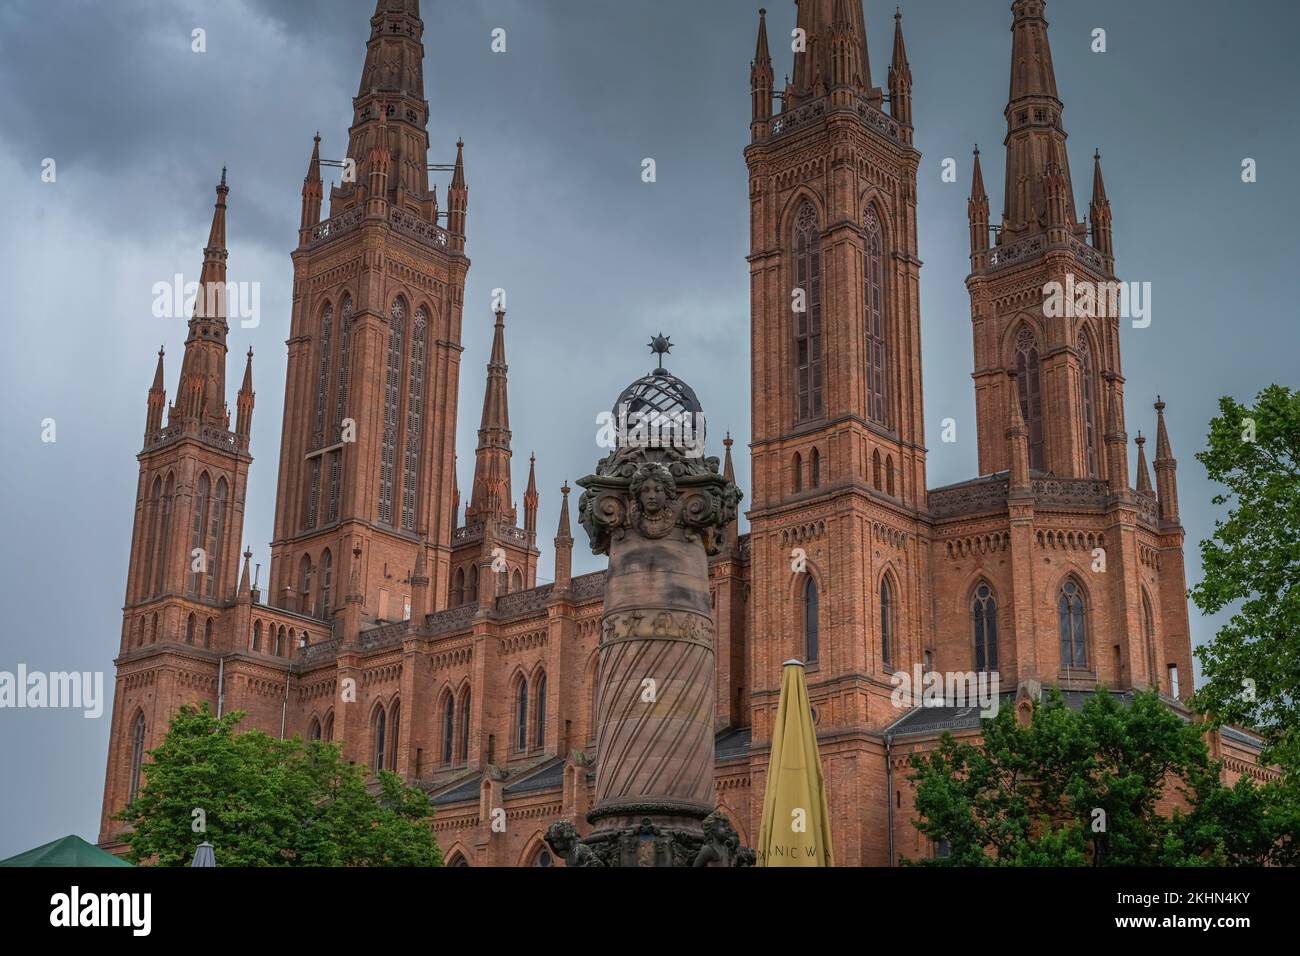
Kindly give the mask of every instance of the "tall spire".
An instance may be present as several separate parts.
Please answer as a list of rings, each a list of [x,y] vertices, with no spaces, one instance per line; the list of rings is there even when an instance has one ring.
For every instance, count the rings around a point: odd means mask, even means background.
[[[911,127],[912,123],[911,97],[912,75],[907,58],[901,24],[901,9],[896,8],[893,50],[888,79],[890,98],[890,113],[902,126]]]
[[[323,185],[320,172],[320,136],[318,132],[314,138],[314,144],[308,170],[303,182],[300,229],[309,229],[319,223],[323,192]]]
[[[458,139],[456,156],[452,180],[448,190],[448,211],[447,228],[451,236],[452,245],[457,249],[464,249],[466,217],[468,201],[468,190],[465,179],[463,153],[463,140]]]
[[[433,223],[433,203],[428,181],[428,130],[429,106],[424,96],[422,28],[418,0],[378,0],[374,13],[358,90],[353,102],[353,115],[346,155],[356,163],[356,178],[332,192],[331,213],[336,214],[354,204],[361,191],[368,194],[366,198],[389,201],[411,212],[413,199],[423,219]],[[372,163],[380,134],[380,126],[386,124],[384,150],[389,156],[382,194],[376,195],[372,186]]]
[[[795,50],[793,85],[797,102],[826,94],[834,82],[837,66],[847,70],[847,83],[863,95],[871,94],[871,79],[865,23],[860,0],[796,0],[798,8],[796,22],[805,40],[805,50]],[[837,34],[846,41],[846,45],[832,43]]]
[[[566,480],[561,489],[562,498],[558,526],[554,542],[556,551],[555,564],[555,588],[560,589],[568,587],[571,579],[573,539],[570,529],[569,508],[568,496],[571,490]]]
[[[760,17],[755,55],[751,65],[752,125],[765,124],[771,117],[774,78],[771,58],[769,53],[765,15],[766,9],[760,9],[759,13]],[[763,134],[757,129],[753,130],[755,138]]]
[[[198,423],[214,424],[223,429],[229,426],[225,405],[225,373],[226,339],[228,330],[226,304],[227,253],[226,244],[226,198],[229,192],[225,168],[216,189],[216,199],[196,297],[182,361],[177,409],[181,418]]]
[[[236,435],[242,447],[246,448],[251,430],[251,422],[255,396],[252,380],[252,369],[253,351],[250,346],[247,353],[246,366],[242,383],[237,398],[237,418]]]
[[[724,449],[723,476],[729,483],[734,484],[735,476],[732,453],[733,440],[728,430],[723,441]],[[738,514],[732,518],[723,531],[722,545],[726,548],[732,548],[736,546],[739,534],[738,529]]]
[[[1023,418],[1019,396],[1016,371],[1013,367],[1007,371],[1008,425],[1004,433],[1008,446],[1009,470],[1009,483],[1012,490],[1025,492],[1030,486],[1029,430]]]
[[[149,436],[159,431],[162,424],[162,418],[166,403],[166,393],[164,381],[164,348],[160,345],[154,378],[147,398],[146,443]]]
[[[1004,112],[1008,131],[1006,141],[1006,182],[1003,241],[1021,234],[1036,232],[1046,224],[1047,198],[1044,193],[1044,180],[1051,168],[1062,180],[1061,189],[1065,202],[1064,219],[1071,227],[1076,220],[1064,131],[1061,120],[1062,104],[1058,97],[1044,11],[1045,0],[1014,0],[1013,11],[1011,68],[1009,98]]]
[[[977,144],[974,148],[972,184],[971,193],[968,202],[968,218],[970,229],[970,244],[972,257],[979,253],[986,252],[989,246],[989,203],[984,184],[980,160],[980,152]]]
[[[1093,189],[1089,210],[1089,216],[1092,226],[1092,244],[1101,254],[1111,261],[1113,254],[1111,212],[1102,174],[1099,149],[1094,154],[1094,166]]]
[[[513,526],[516,515],[511,496],[510,462],[511,456],[506,359],[504,339],[505,308],[498,308],[490,357],[487,366],[487,378],[471,496],[466,515],[467,524],[492,516],[505,519]]]
[[[1160,517],[1165,522],[1179,523],[1179,511],[1176,472],[1177,463],[1173,456],[1164,418],[1165,403],[1158,396],[1154,406],[1157,413],[1157,429],[1156,452],[1154,463],[1159,504]]]
[[[524,529],[528,535],[534,536],[536,532],[536,521],[539,498],[535,475],[535,453],[530,453],[530,460],[528,480],[524,497],[525,511],[525,518]]]
[[[1139,430],[1135,441],[1138,449],[1137,472],[1137,479],[1136,490],[1141,493],[1154,496],[1144,448],[1146,440]]]

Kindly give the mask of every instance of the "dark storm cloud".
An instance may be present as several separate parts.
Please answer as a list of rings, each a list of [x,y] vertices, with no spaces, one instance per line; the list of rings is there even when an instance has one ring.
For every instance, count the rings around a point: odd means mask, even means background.
[[[0,288],[6,289],[8,347],[0,352],[1,436],[14,479],[4,498],[3,597],[9,612],[0,666],[107,668],[117,646],[145,396],[159,341],[167,343],[168,389],[174,394],[184,326],[149,316],[149,284],[198,267],[220,166],[230,165],[230,277],[263,283],[261,326],[232,329],[231,356],[254,346],[257,405],[245,535],[267,575],[299,190],[316,130],[326,157],[341,157],[369,29],[372,0],[223,0],[216,2],[12,0],[0,5],[0,188],[8,219],[0,237]],[[449,163],[463,135],[470,193],[466,303],[458,434],[460,488],[468,493],[491,327],[491,290],[506,288],[516,497],[522,496],[529,450],[538,451],[542,578],[550,576],[559,485],[593,469],[596,414],[653,361],[643,343],[662,328],[678,344],[667,364],[695,386],[709,414],[710,454],[733,431],[739,485],[749,491],[748,196],[742,151],[749,136],[749,72],[760,0],[424,0],[426,95],[431,105],[431,163]],[[1213,530],[1212,490],[1195,458],[1220,393],[1248,399],[1270,380],[1295,385],[1298,192],[1294,184],[1297,6],[1284,0],[1248,4],[1051,0],[1048,15],[1078,207],[1086,210],[1094,146],[1103,150],[1120,275],[1154,285],[1152,327],[1122,330],[1129,436],[1155,430],[1150,401],[1164,394],[1179,474],[1190,583],[1199,577],[1195,542]],[[966,210],[971,144],[980,141],[994,219],[1001,210],[1003,118],[1009,66],[1008,1],[904,3],[920,169],[918,200],[926,423],[932,488],[975,475]],[[0,712],[0,857],[65,832],[96,836],[108,722]],[[874,83],[887,79],[894,1],[865,3]],[[789,70],[794,4],[769,0],[769,28],[778,81]],[[59,419],[58,445],[41,445],[37,423],[48,414]],[[1260,183],[1239,182],[1244,156],[1260,161]],[[58,185],[40,183],[40,161],[58,159]],[[1092,28],[1107,28],[1108,53],[1089,51]],[[508,53],[489,51],[492,28],[507,29]],[[957,160],[958,183],[940,182],[940,161]],[[206,29],[208,53],[190,52],[193,28]],[[941,420],[956,419],[958,442],[941,443]],[[1216,623],[1193,617],[1193,639],[1206,640]],[[640,181],[645,157],[657,161],[657,183]],[[601,566],[579,546],[577,571]],[[227,382],[233,395],[240,369],[232,356]],[[432,173],[443,198],[448,174]]]

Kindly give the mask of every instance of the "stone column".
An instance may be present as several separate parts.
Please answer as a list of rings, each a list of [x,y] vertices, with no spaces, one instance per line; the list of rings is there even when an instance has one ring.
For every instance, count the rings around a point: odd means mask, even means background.
[[[714,810],[715,651],[707,556],[719,551],[721,533],[734,518],[741,492],[718,471],[718,458],[691,457],[676,448],[621,447],[600,463],[597,473],[578,482],[584,489],[578,511],[595,553],[608,553],[597,683],[597,761],[596,804],[587,816],[596,829],[583,841],[605,865],[671,866],[692,864],[705,840],[705,820]]]

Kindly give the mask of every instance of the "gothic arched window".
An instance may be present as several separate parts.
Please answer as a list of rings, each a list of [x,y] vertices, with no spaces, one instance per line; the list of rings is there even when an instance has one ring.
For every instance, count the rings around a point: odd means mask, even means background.
[[[1083,591],[1074,578],[1070,577],[1062,584],[1058,599],[1058,621],[1061,652],[1061,666],[1067,668],[1083,668],[1088,666],[1087,655],[1085,605]]]
[[[339,363],[336,378],[334,422],[335,437],[341,441],[347,395],[350,355],[350,331],[353,308],[350,296],[344,295],[340,318],[340,334]],[[327,522],[338,520],[342,466],[342,454],[339,449],[329,453],[328,469]]]
[[[194,614],[190,613],[187,618],[186,629],[186,635],[185,639],[187,644],[193,645],[195,643],[196,619]]]
[[[389,714],[389,731],[390,741],[388,747],[389,755],[387,768],[396,771],[397,767],[399,734],[400,730],[400,700],[392,704]]]
[[[461,703],[461,720],[460,729],[461,733],[460,746],[460,757],[462,761],[467,761],[469,748],[472,705],[471,691],[467,688],[464,692]]]
[[[322,314],[319,344],[319,356],[313,433],[311,437],[311,448],[318,448],[325,444],[325,417],[331,354],[333,319],[334,312],[332,304],[327,303]]]
[[[443,736],[442,759],[444,766],[451,765],[453,758],[453,746],[455,741],[454,730],[455,704],[454,697],[447,692],[443,710]]]
[[[883,426],[888,426],[888,370],[887,323],[884,300],[884,261],[881,228],[874,208],[868,208],[864,218],[863,236],[864,240],[864,261],[863,265],[865,325],[867,352],[866,382],[867,386],[867,418]]]
[[[154,568],[162,531],[161,525],[162,493],[162,477],[157,475],[154,481],[148,502],[149,530],[140,592],[143,597],[153,595]]]
[[[887,455],[885,463],[885,490],[887,495],[895,497],[895,488],[894,467],[892,459],[892,455]]]
[[[201,474],[198,483],[192,511],[192,526],[190,562],[190,572],[188,580],[188,593],[193,596],[200,596],[207,566],[214,556],[205,553],[211,486],[209,475],[206,471]]]
[[[872,480],[873,486],[877,491],[882,490],[882,462],[880,454],[878,450],[874,450],[872,457]]]
[[[301,613],[312,614],[312,589],[313,569],[309,555],[304,554],[299,564]]]
[[[206,593],[209,598],[217,598],[216,590],[218,583],[216,573],[220,562],[228,488],[226,480],[223,476],[217,483],[215,496],[211,506],[211,516],[207,556]]]
[[[285,653],[286,633],[286,629],[283,625],[278,628],[275,644],[275,655],[283,657]]]
[[[478,599],[478,565],[470,565],[466,580],[466,599],[467,603],[476,603]]]
[[[1145,587],[1141,591],[1143,633],[1146,649],[1148,676],[1148,681],[1154,689],[1159,690],[1158,659],[1156,641],[1155,619],[1151,603]]]
[[[881,652],[882,662],[888,666],[891,662],[893,657],[894,627],[894,619],[895,613],[893,595],[889,577],[885,576],[881,580],[879,592],[881,644]]]
[[[814,447],[811,451],[809,456],[810,478],[810,486],[817,489],[820,485],[820,454],[817,448]]]
[[[539,748],[544,747],[545,739],[546,707],[546,699],[547,681],[544,671],[538,679],[537,684],[534,721],[534,747]]]
[[[323,740],[332,742],[334,734],[334,716],[332,710],[327,716],[324,724],[323,733]]]
[[[804,202],[796,215],[794,240],[795,262],[794,276],[796,290],[801,293],[793,300],[804,308],[794,310],[795,326],[796,419],[801,421],[819,417],[823,414],[822,385],[823,370],[822,349],[822,277],[819,230],[816,211],[810,202]]]
[[[792,461],[793,483],[793,490],[797,493],[802,491],[802,459],[800,454],[796,452],[793,457]]]
[[[511,579],[511,591],[516,592],[523,590],[523,579],[520,571],[517,568],[513,573]]]
[[[154,594],[160,594],[164,587],[166,567],[170,553],[174,483],[174,475],[169,473],[163,493],[160,516],[158,524],[159,528],[154,576]]]
[[[1022,417],[1029,432],[1029,464],[1032,469],[1045,470],[1044,434],[1039,351],[1034,334],[1026,325],[1017,333],[1015,363],[1017,371],[1017,385]]]
[[[206,619],[203,646],[208,649],[212,648],[214,625],[214,620],[210,617]]]
[[[159,618],[156,612],[152,615],[149,642],[151,644],[156,642],[159,638]]]
[[[427,314],[422,306],[415,314],[410,357],[408,384],[408,400],[402,498],[402,527],[407,530],[415,530],[416,507],[422,431],[427,328]]]
[[[516,750],[520,752],[526,751],[527,747],[528,694],[527,681],[521,677],[518,681],[515,692],[516,704],[515,712],[516,734]]]
[[[817,662],[819,658],[819,597],[817,587],[813,578],[809,576],[805,584],[803,605],[805,641],[805,652],[806,663],[811,664]]]
[[[252,650],[255,652],[260,652],[262,643],[262,622],[259,620],[254,622],[252,642]]]
[[[132,731],[132,752],[130,770],[128,796],[128,804],[135,800],[140,789],[143,759],[145,754],[145,737],[146,727],[143,712],[137,712]]]
[[[455,607],[463,604],[465,596],[465,576],[463,568],[458,568],[453,579],[453,585],[451,599],[451,606]]]
[[[1097,430],[1095,407],[1096,382],[1093,357],[1087,337],[1080,332],[1077,342],[1082,375],[1082,391],[1085,431],[1085,444],[1088,475],[1095,478],[1099,473]]]
[[[309,741],[320,741],[322,738],[322,728],[319,719],[313,717],[309,728],[308,737]]]
[[[321,592],[320,609],[321,617],[328,621],[330,617],[332,594],[332,553],[328,548],[322,553],[321,566],[321,575],[320,588]]]
[[[385,747],[387,740],[387,731],[386,714],[382,706],[377,708],[374,729],[374,755],[373,768],[375,772],[385,769]]]
[[[396,482],[395,463],[400,411],[400,391],[404,345],[405,301],[399,298],[393,302],[389,325],[389,337],[384,394],[384,423],[381,452],[378,515],[380,521],[390,525],[394,525],[394,487]]]
[[[981,582],[974,592],[971,609],[975,652],[975,668],[977,672],[996,671],[998,666],[997,604],[993,592],[987,583]]]

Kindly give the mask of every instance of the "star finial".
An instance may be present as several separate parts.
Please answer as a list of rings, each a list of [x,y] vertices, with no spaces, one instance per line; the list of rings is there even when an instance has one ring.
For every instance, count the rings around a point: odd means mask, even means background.
[[[657,335],[652,337],[648,345],[652,352],[659,356],[659,369],[663,370],[663,356],[671,351],[672,345],[670,337],[665,337],[662,332]]]

